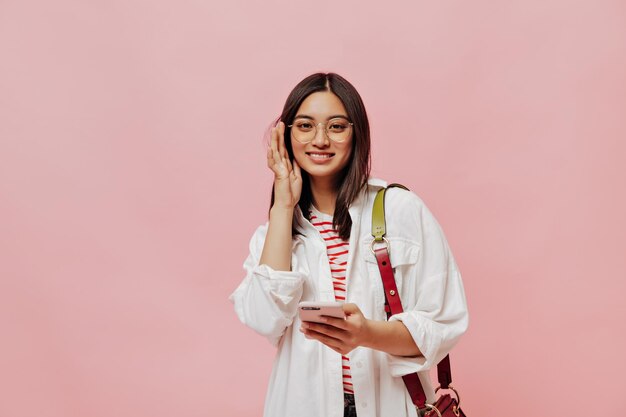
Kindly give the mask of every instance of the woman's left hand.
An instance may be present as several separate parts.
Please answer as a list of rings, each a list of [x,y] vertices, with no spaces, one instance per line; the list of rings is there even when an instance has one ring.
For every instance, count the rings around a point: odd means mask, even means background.
[[[339,353],[343,355],[347,354],[357,347],[364,345],[369,336],[369,320],[365,318],[361,311],[356,304],[351,303],[347,303],[342,306],[346,317],[345,319],[324,316],[325,323],[303,322],[300,331],[304,333],[305,337],[317,340]]]

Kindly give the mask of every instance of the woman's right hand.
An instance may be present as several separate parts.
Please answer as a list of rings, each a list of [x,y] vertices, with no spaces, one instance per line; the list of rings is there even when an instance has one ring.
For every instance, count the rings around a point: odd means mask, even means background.
[[[274,206],[293,209],[298,202],[300,198],[302,187],[302,180],[300,168],[295,160],[291,164],[284,142],[284,137],[285,125],[281,120],[277,125],[271,129],[271,138],[267,153],[268,167],[274,172]]]

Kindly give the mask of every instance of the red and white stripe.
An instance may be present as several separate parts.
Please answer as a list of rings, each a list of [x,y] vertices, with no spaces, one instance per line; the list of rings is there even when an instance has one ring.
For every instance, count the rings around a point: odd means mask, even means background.
[[[332,216],[320,212],[313,207],[311,211],[310,222],[316,227],[326,244],[327,252],[333,284],[336,301],[346,301],[347,289],[346,284],[346,274],[348,255],[348,242],[341,239],[336,231],[332,227]],[[345,393],[354,394],[349,359],[346,355],[342,355],[343,388]]]

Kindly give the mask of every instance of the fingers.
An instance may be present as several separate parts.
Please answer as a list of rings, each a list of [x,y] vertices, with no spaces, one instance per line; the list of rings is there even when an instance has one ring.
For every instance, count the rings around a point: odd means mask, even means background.
[[[276,128],[272,127],[270,131],[270,140],[268,144],[267,153],[268,165],[271,169],[272,167],[274,162],[273,157],[274,150],[276,146]]]
[[[361,313],[361,312],[357,305],[353,303],[347,303],[343,304],[343,310],[346,315],[349,315],[357,313]]]
[[[289,171],[286,169],[287,165],[285,161],[281,156],[278,147],[279,142],[278,139],[278,128],[274,126],[271,130],[271,134],[270,143],[268,147],[267,154],[267,162],[268,166],[274,173],[274,174],[280,178],[285,178],[289,175]]]
[[[284,142],[284,134],[285,126],[283,122],[278,122],[277,126],[273,127],[271,130],[271,138],[267,153],[268,167],[280,178],[285,178],[290,177],[293,172],[293,167],[288,155]]]
[[[301,170],[296,160],[294,158],[293,163],[293,170],[292,172],[296,178],[297,179],[301,179]]]
[[[289,158],[287,157],[285,157],[285,159],[288,171],[291,175],[293,172],[293,167],[291,162]]]
[[[323,316],[326,324],[329,326],[340,329],[344,330],[348,330],[349,328],[349,324],[345,319],[328,316]]]
[[[281,121],[279,121],[276,127],[277,133],[278,139],[277,137],[278,149],[279,153],[281,157],[284,161],[289,173],[291,174],[293,168],[285,144],[284,134],[285,130],[285,124]]]
[[[337,348],[341,348],[343,344],[341,340],[324,333],[310,329],[308,329],[303,332],[307,338],[314,339],[319,341],[329,346]]]
[[[315,333],[320,334],[340,340],[346,337],[345,330],[342,330],[342,328],[328,324],[317,323],[309,322],[303,322],[302,327],[305,331],[306,335],[309,331]]]
[[[299,330],[304,334],[306,338],[316,340],[342,354],[346,354],[348,353],[359,345],[349,330],[344,330],[337,326],[319,323],[307,322],[302,322],[302,326]],[[342,319],[333,318],[336,320],[343,321]]]
[[[277,127],[273,127],[271,130],[270,147],[272,149],[272,153],[278,149],[278,136]]]
[[[287,154],[284,141],[284,136],[285,126],[283,122],[279,121],[276,127],[277,137],[277,142],[279,154],[283,157],[287,159]]]

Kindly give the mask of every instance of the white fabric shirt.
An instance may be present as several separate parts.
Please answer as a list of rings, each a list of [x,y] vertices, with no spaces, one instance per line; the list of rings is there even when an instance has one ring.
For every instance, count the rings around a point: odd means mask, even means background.
[[[349,353],[358,417],[389,417],[418,416],[401,376],[418,371],[429,403],[436,399],[428,371],[444,358],[468,327],[468,313],[461,276],[440,226],[419,197],[412,192],[397,188],[387,190],[385,201],[387,239],[390,243],[390,258],[404,311],[389,318],[402,321],[410,332],[423,356],[410,358],[391,355],[381,351],[360,347]],[[247,275],[230,297],[240,320],[275,345],[277,351],[266,397],[264,417],[343,417],[342,356],[316,340],[306,339],[299,330],[301,322],[297,314],[297,306],[300,301],[334,301],[333,283],[324,242],[318,231],[302,215],[297,206],[296,215],[300,217],[302,226],[292,242],[292,271],[276,271],[264,264],[259,264],[268,225],[261,225],[252,236],[249,255],[243,264]],[[347,302],[356,303],[367,319],[386,321],[382,282],[376,261],[371,251],[371,211],[376,192],[387,184],[382,180],[370,179],[367,187],[349,208],[352,224],[349,246]]]

